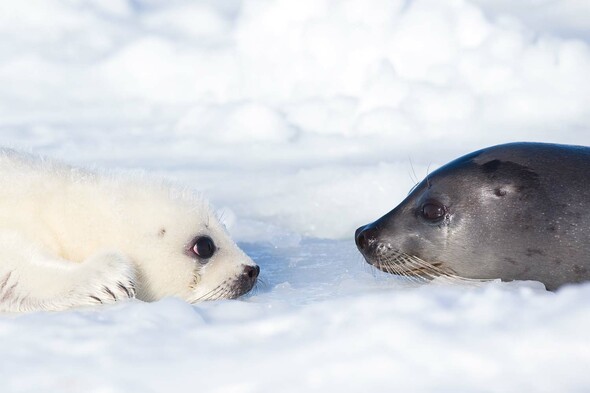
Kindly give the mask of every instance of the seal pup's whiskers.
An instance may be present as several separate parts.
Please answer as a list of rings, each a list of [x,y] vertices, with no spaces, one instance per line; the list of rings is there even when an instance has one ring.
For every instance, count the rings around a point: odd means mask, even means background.
[[[191,300],[191,302],[199,302],[211,300],[226,299],[233,299],[243,294],[243,290],[231,280],[227,280],[222,283],[204,294]]]
[[[210,291],[199,297],[193,300],[193,302],[212,300],[222,297],[221,295],[225,289],[225,282],[220,285],[214,288]]]

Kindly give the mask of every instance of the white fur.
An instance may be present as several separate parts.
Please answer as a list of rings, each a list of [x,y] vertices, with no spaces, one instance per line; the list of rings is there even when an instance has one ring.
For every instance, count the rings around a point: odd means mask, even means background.
[[[145,179],[141,176],[101,175],[49,161],[38,159],[9,150],[0,150],[0,311],[59,310],[79,306],[112,302],[133,296],[149,302],[167,296],[180,297],[190,302],[209,299],[237,296],[232,286],[244,271],[244,266],[256,266],[232,241],[205,201],[190,192]],[[196,236],[211,236],[218,249],[210,259],[204,261],[186,254],[186,247]]]

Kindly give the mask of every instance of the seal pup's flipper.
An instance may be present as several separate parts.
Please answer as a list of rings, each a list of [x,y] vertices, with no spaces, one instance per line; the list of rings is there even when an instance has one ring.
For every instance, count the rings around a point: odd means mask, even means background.
[[[135,280],[136,276],[133,265],[123,254],[116,252],[105,252],[99,253],[80,263],[57,258],[32,246],[33,242],[27,242],[26,238],[16,233],[2,232],[0,236],[0,243],[6,245],[0,251],[0,257],[7,263],[2,264],[0,272],[0,312],[15,312],[49,310],[63,310],[76,307],[113,303],[117,301],[135,297]]]

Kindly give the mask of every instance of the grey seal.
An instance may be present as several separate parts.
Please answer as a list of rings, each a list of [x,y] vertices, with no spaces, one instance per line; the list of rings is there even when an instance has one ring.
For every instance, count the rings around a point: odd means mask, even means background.
[[[398,206],[374,222],[357,229],[355,235],[357,247],[368,263],[384,271],[416,279],[428,279],[442,276],[470,279],[534,280],[542,282],[548,290],[554,290],[566,284],[590,281],[590,148],[581,146],[521,142],[494,146],[470,153],[445,165],[420,182]]]

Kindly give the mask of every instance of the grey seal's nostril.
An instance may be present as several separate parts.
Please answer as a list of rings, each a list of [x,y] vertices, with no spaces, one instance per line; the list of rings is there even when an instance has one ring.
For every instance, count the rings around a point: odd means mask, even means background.
[[[357,239],[358,235],[362,232],[365,227],[366,226],[362,226],[358,228],[357,228],[355,232],[355,239]]]
[[[373,224],[368,224],[368,225],[358,228],[355,233],[355,242],[357,246],[360,251],[365,251],[374,243],[378,236],[378,231],[377,227]]]
[[[356,235],[355,239],[357,247],[362,250],[363,249],[365,249],[367,244],[366,237],[363,232],[360,232],[360,233]]]
[[[364,250],[368,245],[368,240],[367,238],[365,226],[358,228],[355,232],[355,241],[357,246],[359,250]]]

